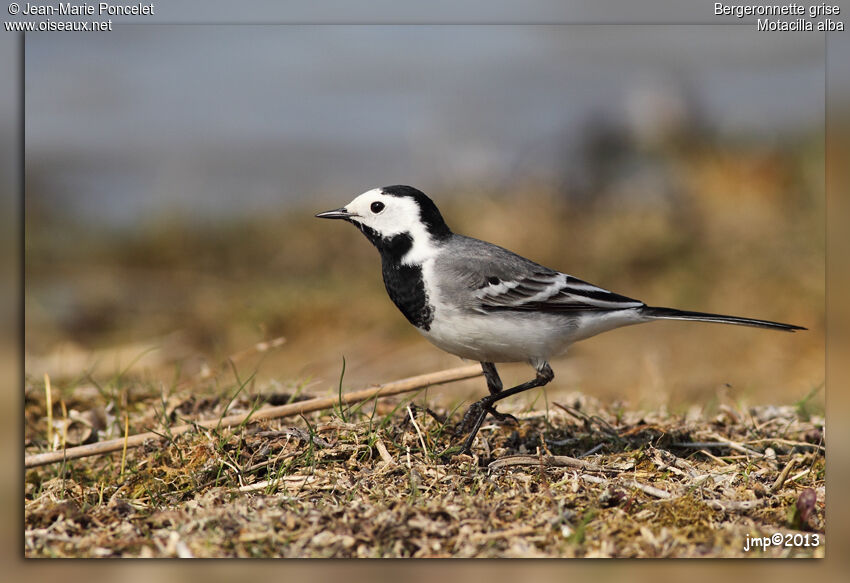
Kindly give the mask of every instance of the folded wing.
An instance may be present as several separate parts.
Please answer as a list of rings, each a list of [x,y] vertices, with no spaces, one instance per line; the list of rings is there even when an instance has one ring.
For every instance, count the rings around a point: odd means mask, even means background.
[[[556,312],[591,311],[608,311],[644,307],[642,302],[614,293],[563,273],[545,270],[539,270],[518,278],[504,279],[494,276],[488,276],[474,293],[479,302],[479,310],[484,312],[499,311],[533,311]]]

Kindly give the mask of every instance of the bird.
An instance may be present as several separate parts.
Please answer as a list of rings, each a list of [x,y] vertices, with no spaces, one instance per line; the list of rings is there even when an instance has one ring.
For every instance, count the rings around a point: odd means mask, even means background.
[[[551,382],[555,377],[549,361],[562,354],[574,343],[616,328],[659,320],[686,320],[749,326],[793,332],[805,327],[765,320],[652,306],[597,286],[557,270],[549,268],[494,244],[452,232],[434,202],[420,190],[404,184],[366,190],[342,208],[317,213],[316,218],[344,220],[356,226],[379,251],[386,293],[404,316],[430,343],[451,354],[480,362],[489,394],[469,406],[458,427],[468,435],[460,451],[469,454],[478,431],[488,414],[501,421],[516,420],[512,415],[499,413],[494,406],[498,401]],[[505,390],[495,363],[525,362],[535,368],[535,378]]]

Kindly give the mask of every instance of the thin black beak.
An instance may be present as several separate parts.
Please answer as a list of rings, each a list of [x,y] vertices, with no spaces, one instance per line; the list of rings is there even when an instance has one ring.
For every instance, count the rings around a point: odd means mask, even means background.
[[[335,219],[348,219],[358,215],[348,212],[346,208],[342,207],[342,208],[321,212],[314,216],[318,218]]]

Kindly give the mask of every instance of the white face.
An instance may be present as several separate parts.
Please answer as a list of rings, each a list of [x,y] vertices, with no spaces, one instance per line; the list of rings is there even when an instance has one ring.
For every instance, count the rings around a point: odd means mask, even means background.
[[[344,207],[352,215],[351,220],[373,229],[383,237],[390,237],[402,233],[410,233],[414,240],[422,238],[429,238],[428,234],[420,220],[420,212],[417,204],[412,198],[387,195],[383,194],[381,188],[376,188],[361,194]]]
[[[420,217],[420,208],[416,201],[409,197],[384,194],[380,187],[363,193],[344,207],[349,214],[348,220],[370,228],[383,238],[389,238],[404,233],[409,234],[412,239],[411,249],[401,258],[401,262],[408,265],[421,264],[434,257],[437,249],[431,235]]]

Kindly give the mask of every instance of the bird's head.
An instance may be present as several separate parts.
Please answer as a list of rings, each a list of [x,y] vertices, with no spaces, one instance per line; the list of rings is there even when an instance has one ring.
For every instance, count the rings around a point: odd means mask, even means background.
[[[381,252],[389,245],[397,246],[400,239],[409,240],[409,246],[414,248],[415,253],[407,256],[405,262],[411,262],[414,256],[421,255],[426,249],[451,236],[452,232],[446,224],[433,201],[422,192],[410,186],[396,185],[370,190],[358,196],[344,207],[316,214],[317,218],[341,219],[356,225]]]

